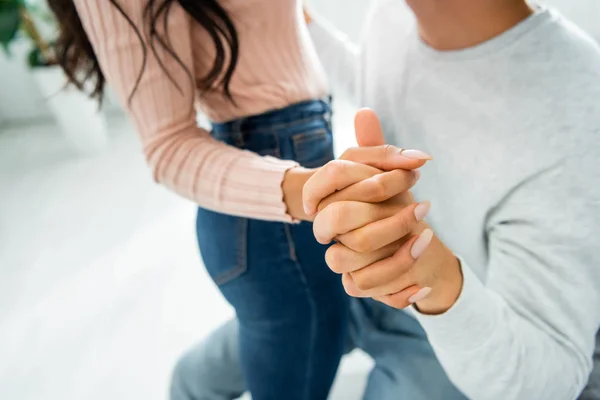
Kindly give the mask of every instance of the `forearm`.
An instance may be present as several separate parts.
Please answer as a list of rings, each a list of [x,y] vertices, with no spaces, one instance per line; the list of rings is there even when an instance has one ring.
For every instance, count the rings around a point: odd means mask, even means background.
[[[322,64],[330,81],[334,94],[342,94],[348,96],[353,100],[357,98],[358,94],[358,83],[360,63],[360,50],[358,45],[352,42],[343,34],[335,29],[325,21],[313,16],[305,12],[305,16],[317,53]]]
[[[454,384],[470,398],[477,399],[555,399],[575,399],[585,384],[590,369],[589,360],[561,335],[542,323],[530,320],[508,305],[504,299],[485,287],[467,266],[463,266],[464,284],[459,299],[445,314],[433,316],[416,313],[417,317],[425,329],[438,357]]]
[[[193,126],[170,135],[164,135],[159,139],[151,141],[144,140],[146,157],[153,170],[154,179],[179,194],[208,209],[227,214],[250,218],[288,222],[302,218],[301,207],[299,212],[296,202],[301,202],[303,180],[307,174],[304,169],[297,167],[297,163],[268,157],[264,157],[217,142],[206,132]]]

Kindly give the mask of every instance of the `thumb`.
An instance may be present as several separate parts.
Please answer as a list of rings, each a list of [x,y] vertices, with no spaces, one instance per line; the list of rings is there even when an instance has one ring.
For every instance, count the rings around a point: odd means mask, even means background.
[[[363,108],[356,113],[354,124],[355,124],[355,131],[357,142],[360,147],[368,147],[385,145],[385,141],[383,131],[378,117],[374,111],[368,108]]]
[[[424,165],[432,157],[420,151],[401,149],[386,145],[382,127],[379,119],[375,112],[368,108],[363,108],[358,111],[355,116],[355,131],[357,143],[360,147],[354,150],[350,149],[344,153],[341,158],[356,162],[362,163],[387,171],[399,168],[404,169],[417,169]],[[402,156],[400,158],[394,157],[394,154]]]

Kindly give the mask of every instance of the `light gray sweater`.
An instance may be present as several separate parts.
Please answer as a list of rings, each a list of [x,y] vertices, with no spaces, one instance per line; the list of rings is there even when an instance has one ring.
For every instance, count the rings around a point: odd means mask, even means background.
[[[413,191],[417,199],[433,201],[429,222],[441,238],[462,260],[464,286],[458,302],[447,313],[439,316],[417,315],[451,380],[471,399],[528,400],[576,399],[586,383],[591,370],[596,333],[600,325],[600,239],[596,235],[600,220],[600,48],[590,38],[554,10],[540,7],[535,15],[505,33],[481,45],[461,51],[438,52],[423,43],[416,32],[415,23],[401,0],[376,0],[360,49],[323,23],[312,24],[311,32],[335,94],[343,90],[358,99],[358,105],[371,107],[380,115],[389,143],[430,152],[436,159],[423,168],[421,181]]]

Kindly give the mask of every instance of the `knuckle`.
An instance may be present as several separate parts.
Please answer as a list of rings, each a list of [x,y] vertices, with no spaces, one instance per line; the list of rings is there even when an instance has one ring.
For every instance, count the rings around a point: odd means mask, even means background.
[[[381,175],[377,175],[371,179],[371,183],[368,189],[369,193],[369,197],[370,201],[379,202],[388,199],[388,189],[385,181]]]
[[[357,149],[356,147],[352,147],[345,150],[340,157],[342,159],[346,160],[350,160],[356,155]]]
[[[404,210],[396,215],[397,227],[402,233],[406,233],[410,232],[414,225],[418,224],[417,223],[412,211],[410,208],[405,208]]]
[[[383,153],[384,157],[390,157],[396,154],[397,154],[397,148],[394,146],[389,144],[385,144],[382,148],[383,148]]]
[[[323,229],[323,225],[327,225],[322,222],[325,218],[322,213],[317,215],[313,224],[313,233],[317,241],[320,243],[322,242],[324,236]]]
[[[328,197],[322,200],[321,201],[317,206],[317,211],[320,212],[324,210],[328,206],[334,202]]]
[[[342,245],[336,244],[328,249],[325,255],[325,259],[327,264],[331,270],[337,274],[342,274],[344,271],[344,258],[343,249]]]
[[[336,159],[338,160],[333,160],[328,163],[325,167],[325,171],[329,179],[337,179],[337,177],[345,171],[345,164],[342,160]]]
[[[353,297],[357,295],[353,289],[352,291],[352,282],[353,278],[348,273],[344,273],[342,276],[342,284],[347,295]]]
[[[345,222],[348,218],[349,206],[346,202],[336,202],[331,204],[330,204],[317,215],[313,226],[313,230],[317,239],[321,244],[332,240],[335,235],[344,233]]]
[[[372,241],[371,236],[360,232],[358,232],[352,236],[348,241],[349,241],[348,245],[355,251],[359,253],[366,253],[372,250],[373,245]]]
[[[368,269],[364,269],[359,271],[352,273],[352,277],[354,281],[355,286],[361,291],[367,291],[372,289],[375,287],[374,283],[371,278]]]
[[[410,248],[405,248],[407,249],[397,253],[391,257],[391,260],[394,264],[398,274],[398,276],[403,276],[407,279],[413,279],[412,275],[413,273],[412,269],[416,261],[412,257],[410,254]]]
[[[394,308],[399,309],[404,309],[410,306],[411,305],[408,301],[404,299],[399,299],[395,298],[391,300],[389,305]]]
[[[330,210],[330,222],[335,231],[338,231],[347,216],[349,209],[348,203],[343,202],[339,202],[331,204],[328,208]]]
[[[312,201],[312,192],[310,182],[311,184],[310,180],[308,183],[303,186],[302,191],[302,199],[304,202],[308,202]]]
[[[348,285],[345,283],[343,283],[343,287],[346,294],[347,295],[351,297],[354,297],[355,295]]]

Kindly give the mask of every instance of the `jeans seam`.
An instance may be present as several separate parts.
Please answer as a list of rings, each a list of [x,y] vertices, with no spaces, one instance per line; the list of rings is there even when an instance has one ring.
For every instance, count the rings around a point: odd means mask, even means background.
[[[315,313],[317,309],[315,300],[307,283],[307,279],[297,258],[294,244],[289,225],[284,224],[284,228],[289,248],[290,256],[298,272],[305,289],[311,310],[310,332],[309,345],[310,353],[308,359],[306,375],[306,380],[307,384],[304,388],[304,393],[308,390],[310,379],[312,376],[312,360],[314,356],[314,350],[317,330]],[[308,399],[308,393],[307,393],[302,397]]]
[[[320,128],[316,130],[311,130],[307,132],[298,133],[293,136],[292,139],[295,144],[300,144],[309,143],[313,141],[319,141],[327,137],[328,131],[324,128]]]
[[[295,246],[291,233],[290,228],[287,224],[283,224],[286,236],[287,242],[288,240],[289,255],[292,261],[297,262],[298,262]]]
[[[213,278],[216,285],[219,286],[226,284],[244,273],[247,269],[247,258],[246,253],[247,245],[246,234],[248,219],[240,218],[238,226],[238,250],[236,267],[224,272]]]

